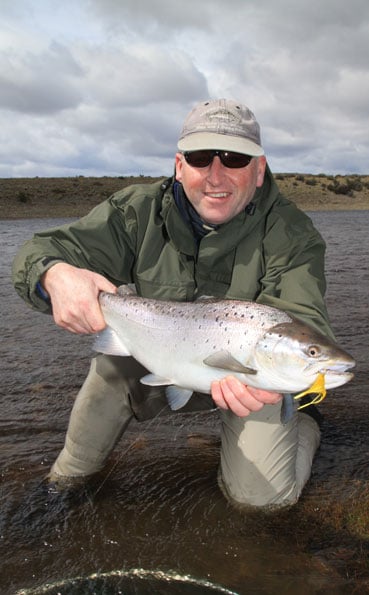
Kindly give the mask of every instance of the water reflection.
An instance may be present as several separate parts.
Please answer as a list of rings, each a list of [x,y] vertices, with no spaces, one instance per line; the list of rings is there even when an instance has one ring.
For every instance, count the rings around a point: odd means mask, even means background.
[[[348,593],[356,587],[365,592],[364,581],[369,579],[368,557],[369,505],[368,483],[369,425],[366,404],[368,389],[369,242],[367,236],[369,212],[351,213],[312,213],[328,244],[327,273],[329,288],[327,302],[338,340],[358,361],[355,381],[330,393],[321,408],[325,416],[322,445],[314,464],[312,478],[298,506],[274,515],[246,514],[232,508],[219,493],[216,480],[219,451],[218,417],[211,412],[162,418],[142,424],[133,423],[115,450],[107,468],[89,484],[76,491],[59,494],[44,484],[43,478],[62,446],[69,413],[76,393],[87,372],[91,350],[90,338],[71,335],[56,328],[50,318],[29,310],[15,295],[9,280],[10,262],[19,244],[35,230],[60,223],[56,221],[0,221],[1,241],[0,278],[2,335],[0,365],[1,382],[0,485],[0,524],[2,572],[0,578],[0,592],[4,594],[72,578],[135,568],[189,575],[240,593]]]

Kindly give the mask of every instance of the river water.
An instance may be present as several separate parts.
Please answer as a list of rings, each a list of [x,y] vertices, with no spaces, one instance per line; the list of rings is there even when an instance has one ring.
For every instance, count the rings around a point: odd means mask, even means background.
[[[368,382],[369,340],[369,211],[351,212],[315,212],[309,214],[327,241],[327,304],[338,341],[358,361],[355,377],[350,384],[330,392],[320,409],[324,415],[322,444],[314,463],[312,477],[299,503],[289,511],[271,515],[238,511],[229,505],[218,490],[216,479],[219,451],[219,430],[216,412],[182,414],[139,424],[133,422],[117,446],[105,470],[89,484],[73,493],[57,494],[42,480],[62,447],[70,410],[76,393],[87,372],[92,351],[90,337],[78,337],[56,328],[50,317],[31,311],[16,295],[10,283],[10,265],[19,245],[37,230],[59,224],[61,220],[34,220],[0,221],[0,273],[1,319],[0,370],[1,379],[0,450],[0,591],[2,595],[25,592],[47,584],[46,593],[204,593],[218,585],[217,592],[252,593],[369,593],[368,538],[369,534],[368,491],[369,449]]]

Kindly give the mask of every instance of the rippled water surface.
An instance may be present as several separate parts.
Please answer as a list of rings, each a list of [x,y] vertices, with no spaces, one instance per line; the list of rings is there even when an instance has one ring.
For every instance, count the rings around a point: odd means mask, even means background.
[[[16,295],[10,283],[10,264],[18,246],[35,231],[61,222],[54,220],[0,221],[1,358],[0,471],[0,594],[5,595],[56,583],[47,593],[200,593],[193,584],[169,579],[175,575],[191,577],[237,593],[369,593],[368,541],[369,523],[368,513],[369,427],[368,402],[369,320],[369,212],[318,212],[309,214],[327,241],[328,308],[337,339],[357,360],[356,377],[350,384],[330,392],[321,409],[324,415],[322,444],[314,463],[312,478],[297,506],[272,516],[234,510],[219,493],[216,480],[219,451],[218,419],[215,413],[182,414],[131,425],[115,450],[106,469],[93,482],[74,493],[56,494],[42,480],[61,448],[73,399],[87,372],[91,350],[91,338],[75,336],[56,328],[50,318],[28,309]],[[125,578],[120,573],[135,569],[130,577],[149,572],[154,585]]]

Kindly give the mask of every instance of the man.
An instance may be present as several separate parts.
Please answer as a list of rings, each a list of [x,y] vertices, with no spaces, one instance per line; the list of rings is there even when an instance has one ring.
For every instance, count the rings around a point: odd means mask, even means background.
[[[94,333],[102,330],[105,324],[97,298],[101,291],[114,292],[121,283],[134,283],[139,294],[150,298],[190,301],[202,295],[257,301],[286,310],[332,337],[324,302],[324,242],[308,218],[280,194],[269,170],[261,143],[259,125],[249,108],[234,101],[222,99],[199,103],[185,120],[175,159],[175,177],[149,185],[135,185],[118,192],[79,221],[37,234],[21,248],[14,262],[13,275],[16,290],[32,307],[53,314],[56,324],[75,333]],[[182,411],[218,407],[222,422],[219,483],[224,493],[232,502],[256,507],[278,507],[296,502],[310,474],[312,461],[320,439],[319,425],[310,415],[298,412],[285,426],[279,421],[282,395],[245,386],[231,375],[213,384],[211,396],[195,394]],[[51,469],[50,478],[57,482],[87,476],[101,469],[115,444],[134,415],[139,421],[154,416],[167,404],[162,387],[143,386],[138,380],[148,372],[133,359],[99,355],[92,360],[90,372],[77,397],[71,416],[64,448]]]

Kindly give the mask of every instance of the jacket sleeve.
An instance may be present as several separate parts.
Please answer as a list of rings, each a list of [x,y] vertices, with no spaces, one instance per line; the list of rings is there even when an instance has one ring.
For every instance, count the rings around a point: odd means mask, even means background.
[[[326,285],[324,268],[325,258],[325,243],[320,234],[314,227],[309,217],[300,211],[293,205],[286,202],[278,207],[268,221],[264,243],[264,253],[265,271],[261,283],[262,290],[257,301],[285,310],[306,322],[328,337],[334,339],[324,299]]]
[[[42,298],[37,286],[43,274],[57,262],[65,262],[80,268],[88,269],[101,274],[117,285],[131,281],[130,273],[134,259],[135,225],[134,217],[130,218],[124,207],[124,203],[118,206],[113,197],[94,208],[88,215],[77,221],[63,226],[46,230],[36,234],[20,248],[13,262],[12,273],[13,284],[19,295],[32,307],[46,313],[51,313],[50,304]]]

